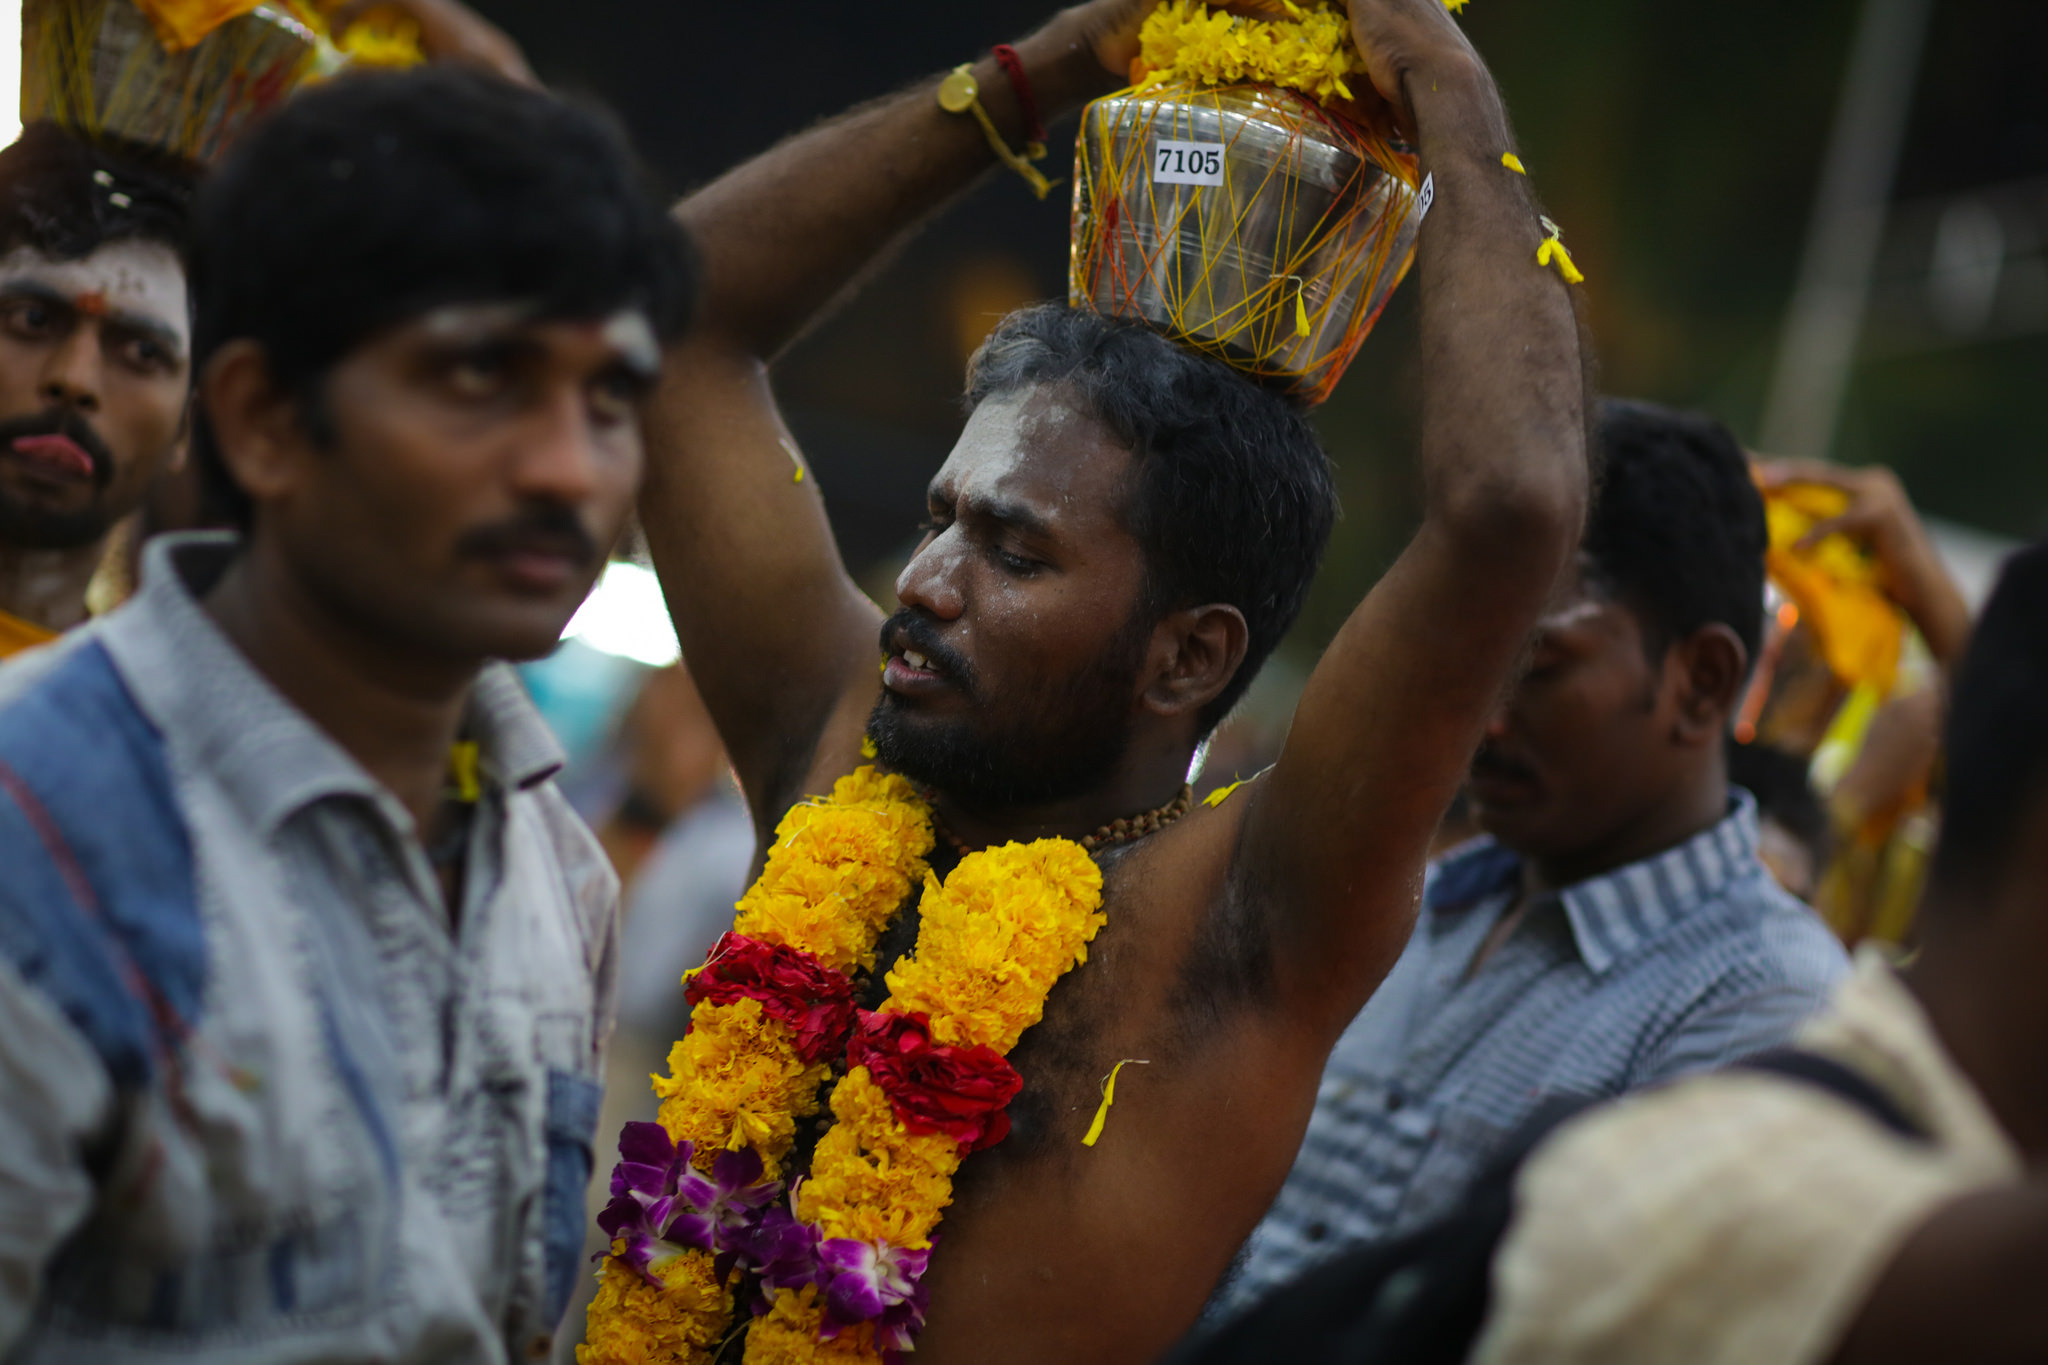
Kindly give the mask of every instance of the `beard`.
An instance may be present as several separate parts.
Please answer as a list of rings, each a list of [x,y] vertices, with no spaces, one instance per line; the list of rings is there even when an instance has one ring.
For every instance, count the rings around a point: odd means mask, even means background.
[[[16,501],[0,484],[0,542],[23,550],[68,550],[90,545],[107,536],[117,518],[109,513],[104,500],[114,469],[114,457],[88,422],[68,410],[42,412],[0,424],[0,450],[11,446],[14,441],[26,436],[62,434],[82,448],[92,462],[93,500],[80,509],[61,513]]]
[[[1132,698],[1152,626],[1147,612],[1140,610],[1094,662],[1062,680],[1030,679],[1011,687],[993,688],[960,656],[938,642],[924,620],[908,610],[898,612],[884,627],[884,641],[906,635],[914,648],[936,661],[972,705],[967,717],[939,720],[917,714],[913,706],[885,688],[870,715],[867,729],[881,763],[893,771],[966,804],[979,807],[1030,806],[1074,796],[1101,784],[1121,759],[1130,739]]]

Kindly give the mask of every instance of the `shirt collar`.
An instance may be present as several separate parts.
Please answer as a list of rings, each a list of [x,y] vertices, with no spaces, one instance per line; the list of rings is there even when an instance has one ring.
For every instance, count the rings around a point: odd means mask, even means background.
[[[145,549],[142,589],[103,623],[103,638],[144,712],[221,783],[249,821],[267,835],[298,810],[323,798],[355,795],[371,801],[400,829],[411,829],[411,819],[394,797],[321,729],[276,691],[233,645],[198,601],[232,559],[238,542],[232,533],[202,532],[158,536]],[[465,729],[478,744],[481,769],[488,783],[524,790],[548,778],[563,765],[563,753],[508,664],[492,662],[480,673],[472,693]]]
[[[1582,959],[1594,973],[1601,974],[1698,905],[1719,896],[1735,879],[1762,875],[1757,853],[1757,817],[1754,799],[1742,788],[1730,788],[1730,811],[1724,819],[1689,839],[1646,858],[1564,888],[1557,893]],[[1522,858],[1484,836],[1452,851],[1431,868],[1424,896],[1425,908],[1433,914],[1455,912],[1512,889],[1521,875]]]

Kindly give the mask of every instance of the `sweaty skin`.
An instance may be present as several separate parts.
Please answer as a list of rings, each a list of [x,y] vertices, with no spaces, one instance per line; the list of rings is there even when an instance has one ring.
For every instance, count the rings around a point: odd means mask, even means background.
[[[1420,241],[1425,519],[1407,550],[1339,632],[1305,689],[1286,748],[1271,773],[1140,843],[1103,854],[1108,924],[1011,1057],[1025,1081],[1008,1140],[965,1161],[940,1230],[919,1364],[1149,1360],[1185,1330],[1289,1170],[1329,1047],[1407,941],[1427,845],[1526,636],[1577,540],[1586,492],[1581,354],[1569,291],[1534,263],[1541,232],[1526,181],[1499,165],[1511,142],[1497,91],[1440,0],[1353,0],[1352,18],[1391,116],[1411,128],[1438,194]],[[671,354],[648,421],[649,472],[640,513],[691,666],[764,833],[790,803],[858,765],[865,723],[885,684],[907,726],[965,725],[981,736],[1050,733],[1073,718],[1051,695],[1131,642],[1144,556],[1120,514],[1133,456],[1056,386],[1031,387],[984,403],[929,486],[929,528],[896,587],[916,631],[953,669],[893,639],[884,680],[876,668],[880,611],[854,586],[833,543],[814,479],[792,479],[793,443],[770,394],[766,365],[846,286],[994,162],[977,124],[937,109],[930,83],[806,132],[705,187],[678,208],[707,266],[699,326]],[[937,792],[944,823],[971,843],[1082,833],[1172,798],[1201,734],[1200,713],[1245,658],[1245,619],[1235,605],[1176,606],[1135,642],[1127,726],[1106,772],[1081,789],[1024,806]],[[1065,12],[1017,47],[1048,119],[1120,84],[1141,3],[1100,0]],[[1008,80],[990,59],[975,67],[985,105],[1013,145],[1023,122]],[[1101,1140],[1081,1146],[1105,1076],[1128,1058]]]

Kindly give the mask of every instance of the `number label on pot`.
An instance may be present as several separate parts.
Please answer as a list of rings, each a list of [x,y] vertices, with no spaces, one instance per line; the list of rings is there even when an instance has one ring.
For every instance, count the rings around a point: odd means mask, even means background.
[[[1155,145],[1151,180],[1155,183],[1221,186],[1224,182],[1224,145],[1220,143],[1161,139]]]

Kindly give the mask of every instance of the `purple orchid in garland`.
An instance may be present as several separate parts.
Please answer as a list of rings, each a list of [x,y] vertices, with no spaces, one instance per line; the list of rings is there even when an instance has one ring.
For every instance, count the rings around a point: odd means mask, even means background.
[[[778,1205],[763,1210],[759,1217],[732,1238],[739,1261],[758,1274],[764,1290],[794,1289],[817,1281],[817,1229],[798,1220],[788,1208]],[[762,1295],[753,1306],[756,1315],[766,1311],[769,1301]]]
[[[763,1166],[759,1155],[751,1150],[719,1152],[709,1176],[693,1168],[694,1143],[674,1143],[660,1123],[629,1122],[622,1126],[619,1145],[621,1160],[615,1168],[610,1186],[612,1199],[596,1220],[608,1237],[626,1243],[621,1258],[651,1282],[650,1264],[665,1249],[672,1254],[695,1248],[738,1259],[755,1268],[750,1254],[757,1245],[771,1252],[783,1246],[783,1240],[763,1240],[755,1228],[783,1191],[780,1182],[761,1180]]]
[[[890,1357],[909,1351],[925,1319],[930,1297],[922,1281],[930,1256],[930,1249],[913,1250],[853,1239],[834,1238],[818,1241],[816,1282],[825,1294],[826,1316],[820,1335],[828,1339],[859,1322],[874,1321],[876,1345]]]
[[[750,1148],[718,1152],[708,1176],[686,1165],[677,1186],[677,1206],[669,1228],[668,1239],[726,1254],[739,1253],[741,1236],[783,1192],[781,1182],[762,1180],[763,1162],[759,1154]]]

